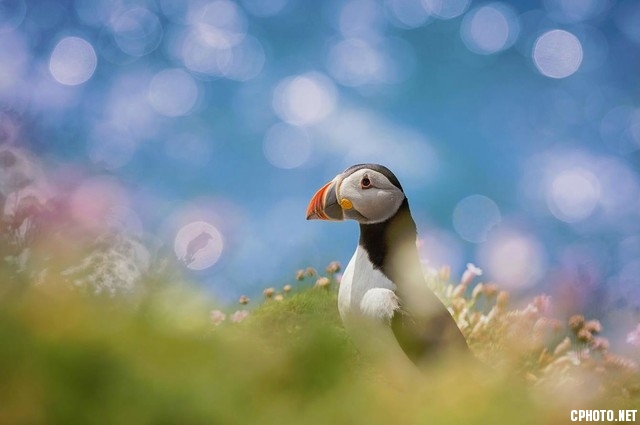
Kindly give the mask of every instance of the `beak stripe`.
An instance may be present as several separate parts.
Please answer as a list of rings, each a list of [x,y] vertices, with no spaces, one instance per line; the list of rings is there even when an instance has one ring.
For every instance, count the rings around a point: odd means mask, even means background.
[[[330,219],[327,215],[324,210],[325,201],[327,189],[333,182],[329,182],[316,192],[308,206],[306,213],[306,218],[309,219],[316,218],[324,220],[328,220]]]

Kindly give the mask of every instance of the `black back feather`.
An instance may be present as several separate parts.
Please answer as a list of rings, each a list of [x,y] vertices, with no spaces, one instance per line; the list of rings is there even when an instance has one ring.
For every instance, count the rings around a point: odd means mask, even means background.
[[[449,312],[433,292],[427,290],[424,295],[430,299],[424,301],[429,305],[432,314],[426,317],[420,312],[409,311],[402,301],[415,294],[407,293],[406,288],[422,285],[426,287],[416,245],[416,225],[411,215],[406,196],[395,215],[383,222],[371,224],[360,224],[360,244],[367,253],[374,267],[379,270],[397,286],[397,294],[401,301],[400,309],[396,311],[391,321],[391,326],[398,343],[409,358],[417,364],[429,359],[447,349],[469,350],[466,341]],[[400,184],[389,170],[381,166],[374,167],[370,164],[354,166],[347,170],[355,170],[362,168],[369,168],[384,173],[393,184],[400,188]],[[391,253],[401,251],[410,258],[403,258],[400,268],[393,260]]]

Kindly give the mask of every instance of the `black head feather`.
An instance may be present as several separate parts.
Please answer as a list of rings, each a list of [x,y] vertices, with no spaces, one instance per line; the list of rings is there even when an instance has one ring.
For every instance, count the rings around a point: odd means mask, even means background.
[[[396,176],[386,167],[382,165],[378,164],[368,163],[362,164],[357,164],[350,167],[345,170],[342,174],[349,175],[361,169],[367,168],[380,173],[384,175],[390,182],[404,193],[404,192],[400,183]]]

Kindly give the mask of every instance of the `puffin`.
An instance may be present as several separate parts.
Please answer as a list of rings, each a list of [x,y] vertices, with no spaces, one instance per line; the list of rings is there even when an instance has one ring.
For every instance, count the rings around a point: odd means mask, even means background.
[[[424,366],[454,354],[470,355],[466,341],[452,316],[437,296],[427,287],[416,244],[417,228],[411,214],[407,197],[397,177],[386,166],[370,163],[353,165],[320,188],[313,196],[306,210],[306,220],[327,220],[332,221],[355,220],[359,223],[360,235],[356,250],[344,271],[338,290],[338,310],[344,325],[363,320],[379,324],[393,332],[386,345],[397,343],[406,357],[416,366]]]

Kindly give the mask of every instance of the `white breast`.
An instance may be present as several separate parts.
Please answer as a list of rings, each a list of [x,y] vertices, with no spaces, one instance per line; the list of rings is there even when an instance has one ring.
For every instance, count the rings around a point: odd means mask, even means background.
[[[354,313],[359,315],[374,316],[381,318],[387,318],[392,316],[394,311],[397,307],[397,299],[394,292],[397,286],[385,276],[381,271],[374,268],[366,251],[359,245],[345,270],[340,285],[338,295],[338,308],[343,322],[347,316]]]

